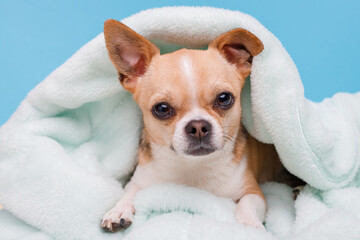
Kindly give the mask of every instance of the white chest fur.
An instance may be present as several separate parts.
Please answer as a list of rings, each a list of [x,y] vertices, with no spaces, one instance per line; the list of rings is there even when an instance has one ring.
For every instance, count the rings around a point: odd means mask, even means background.
[[[214,153],[203,157],[189,158],[177,155],[169,150],[160,149],[155,145],[153,148],[153,160],[146,164],[138,166],[132,179],[140,188],[145,188],[156,184],[171,183],[186,185],[202,189],[211,192],[216,195],[229,198],[236,200],[242,196],[242,192],[244,181],[244,173],[247,165],[247,161],[246,157],[237,162],[233,161],[234,156],[232,151],[220,151]]]

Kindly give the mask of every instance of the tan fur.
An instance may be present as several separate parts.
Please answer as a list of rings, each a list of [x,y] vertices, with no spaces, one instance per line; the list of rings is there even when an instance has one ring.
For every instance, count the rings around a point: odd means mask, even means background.
[[[258,183],[263,183],[269,181],[274,181],[286,184],[290,186],[295,187],[300,185],[304,185],[304,182],[287,171],[281,162],[278,154],[273,144],[268,144],[262,143],[257,140],[248,134],[247,140],[248,152],[249,163],[249,167],[253,173]]]
[[[147,133],[146,135],[146,129],[145,127],[142,131],[142,134],[140,140],[138,151],[138,163],[139,165],[143,165],[151,161],[152,157],[150,142],[148,135]]]
[[[235,29],[220,36],[210,43],[208,50],[194,50],[182,49],[168,54],[160,55],[159,50],[150,42],[121,23],[113,20],[105,22],[104,34],[110,58],[122,78],[121,82],[125,89],[132,93],[142,112],[144,127],[138,151],[138,166],[131,181],[127,185],[124,196],[115,207],[104,216],[102,225],[111,231],[120,219],[119,213],[131,218],[131,202],[138,190],[156,184],[170,182],[201,188],[223,197],[228,197],[238,202],[235,215],[239,222],[261,228],[265,213],[266,201],[258,183],[279,179],[284,169],[273,146],[261,143],[246,133],[241,124],[241,111],[240,94],[246,78],[250,74],[252,59],[265,48],[257,37],[244,29]],[[208,121],[212,126],[212,142],[217,148],[205,156],[187,156],[182,149],[186,140],[185,125],[191,121],[200,119]],[[168,103],[172,110],[171,118],[160,119],[153,115],[153,107],[160,103]],[[215,105],[218,94],[229,91],[234,97],[233,105],[228,110]],[[117,218],[113,218],[117,214]]]
[[[248,147],[249,167],[254,174],[255,177],[260,184],[266,181],[273,181],[282,169],[283,167],[280,161],[277,153],[273,145],[269,144],[265,144],[258,141],[254,138],[248,135],[247,139]]]

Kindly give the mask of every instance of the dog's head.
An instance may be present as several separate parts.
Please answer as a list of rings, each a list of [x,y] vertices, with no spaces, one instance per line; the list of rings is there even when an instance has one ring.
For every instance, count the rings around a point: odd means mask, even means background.
[[[241,115],[240,94],[246,78],[250,73],[253,56],[259,54],[263,49],[263,44],[255,35],[243,29],[234,29],[218,37],[210,43],[207,50],[194,50],[182,49],[168,54],[160,55],[159,49],[149,41],[118,21],[112,20],[106,20],[104,27],[104,33],[109,56],[119,73],[121,83],[125,89],[132,93],[143,113],[144,126],[149,140],[153,143],[170,149],[175,153],[188,156],[202,156],[223,149],[227,142],[231,143],[236,137],[241,126]]]

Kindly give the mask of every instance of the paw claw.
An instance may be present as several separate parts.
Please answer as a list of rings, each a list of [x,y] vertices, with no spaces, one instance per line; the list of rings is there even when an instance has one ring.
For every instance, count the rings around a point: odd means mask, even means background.
[[[111,232],[116,232],[120,230],[128,228],[131,225],[132,221],[127,219],[121,218],[119,223],[109,221],[105,220],[105,222],[101,225],[104,230]]]
[[[134,211],[133,206],[129,207],[125,206],[122,208],[115,208],[111,210],[105,214],[101,223],[101,227],[105,230],[111,232],[116,232],[116,231],[128,228],[131,225],[132,221],[133,213]]]

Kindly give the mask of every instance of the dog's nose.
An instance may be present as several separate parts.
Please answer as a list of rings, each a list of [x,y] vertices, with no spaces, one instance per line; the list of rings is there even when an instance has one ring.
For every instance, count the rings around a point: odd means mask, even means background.
[[[185,132],[192,137],[196,139],[203,139],[209,136],[211,132],[212,127],[210,123],[208,121],[202,120],[193,120],[189,122],[188,123],[185,128]]]

